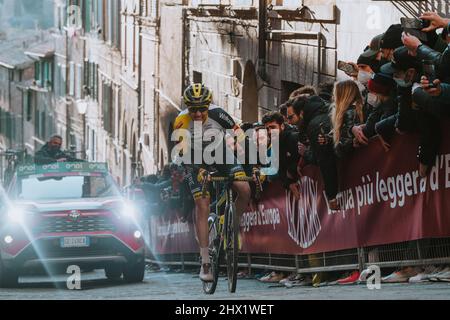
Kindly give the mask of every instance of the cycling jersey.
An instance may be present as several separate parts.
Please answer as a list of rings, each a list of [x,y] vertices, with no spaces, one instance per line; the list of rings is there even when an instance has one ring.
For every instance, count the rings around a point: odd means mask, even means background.
[[[193,121],[187,109],[181,112],[174,122],[174,130],[181,129],[189,130],[193,144],[192,145],[192,149],[202,148],[209,144],[213,137],[216,137],[224,133],[228,129],[237,129],[238,126],[234,120],[226,111],[219,107],[212,104],[208,112],[208,116],[205,122],[200,127],[199,125],[195,126]]]
[[[202,149],[209,145],[214,138],[223,136],[226,130],[231,129],[235,130],[239,128],[236,122],[226,111],[219,107],[211,104],[206,121],[199,125],[195,123],[187,110],[182,111],[176,119],[174,125],[174,130],[183,129],[188,131],[191,137],[191,149],[196,150]],[[194,199],[198,199],[202,196],[201,185],[197,180],[198,166],[193,166],[189,165],[187,168],[187,175],[186,177]],[[216,169],[224,175],[232,174],[236,177],[245,176],[245,173],[241,165],[234,162],[232,165],[220,164],[215,164],[214,167]]]

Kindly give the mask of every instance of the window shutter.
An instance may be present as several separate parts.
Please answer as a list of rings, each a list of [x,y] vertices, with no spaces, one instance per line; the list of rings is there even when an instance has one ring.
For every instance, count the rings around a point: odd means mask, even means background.
[[[82,97],[82,92],[83,80],[82,82],[83,69],[82,65],[78,64],[76,70],[76,99],[81,99]]]

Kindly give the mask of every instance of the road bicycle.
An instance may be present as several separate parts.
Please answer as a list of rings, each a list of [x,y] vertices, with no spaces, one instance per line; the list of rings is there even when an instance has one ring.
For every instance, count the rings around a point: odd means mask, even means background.
[[[240,225],[234,202],[235,200],[234,193],[232,189],[233,182],[238,181],[254,181],[254,177],[235,177],[232,175],[225,177],[215,176],[215,172],[206,172],[203,179],[202,188],[203,197],[207,192],[208,181],[214,184],[216,200],[211,206],[213,210],[208,219],[209,229],[209,252],[213,277],[213,281],[209,282],[203,282],[203,289],[206,294],[214,294],[218,283],[221,258],[225,258],[227,271],[228,285],[228,289],[230,293],[235,293],[237,284],[238,262],[238,258],[240,247],[239,239]],[[260,179],[259,171],[255,173],[256,193],[258,198],[262,190]]]

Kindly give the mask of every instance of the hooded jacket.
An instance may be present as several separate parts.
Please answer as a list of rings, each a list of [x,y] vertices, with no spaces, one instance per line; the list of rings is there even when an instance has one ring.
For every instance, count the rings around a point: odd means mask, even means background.
[[[329,134],[331,130],[331,121],[329,115],[329,104],[319,96],[313,96],[308,99],[303,108],[303,112],[304,126],[308,137],[311,143],[311,147],[314,148],[315,146],[314,142],[319,134]]]

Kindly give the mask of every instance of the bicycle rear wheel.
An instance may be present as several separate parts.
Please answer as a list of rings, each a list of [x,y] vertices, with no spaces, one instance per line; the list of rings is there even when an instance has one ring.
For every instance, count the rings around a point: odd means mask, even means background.
[[[226,244],[225,248],[227,265],[228,287],[230,293],[235,293],[237,284],[238,262],[239,247],[238,243],[239,223],[237,216],[234,202],[227,207],[225,219],[226,233]]]
[[[203,289],[205,293],[211,295],[215,293],[217,287],[219,275],[220,252],[222,244],[221,240],[220,225],[220,218],[215,214],[211,214],[208,220],[209,224],[209,252],[212,269],[213,278],[213,282],[203,282]]]

